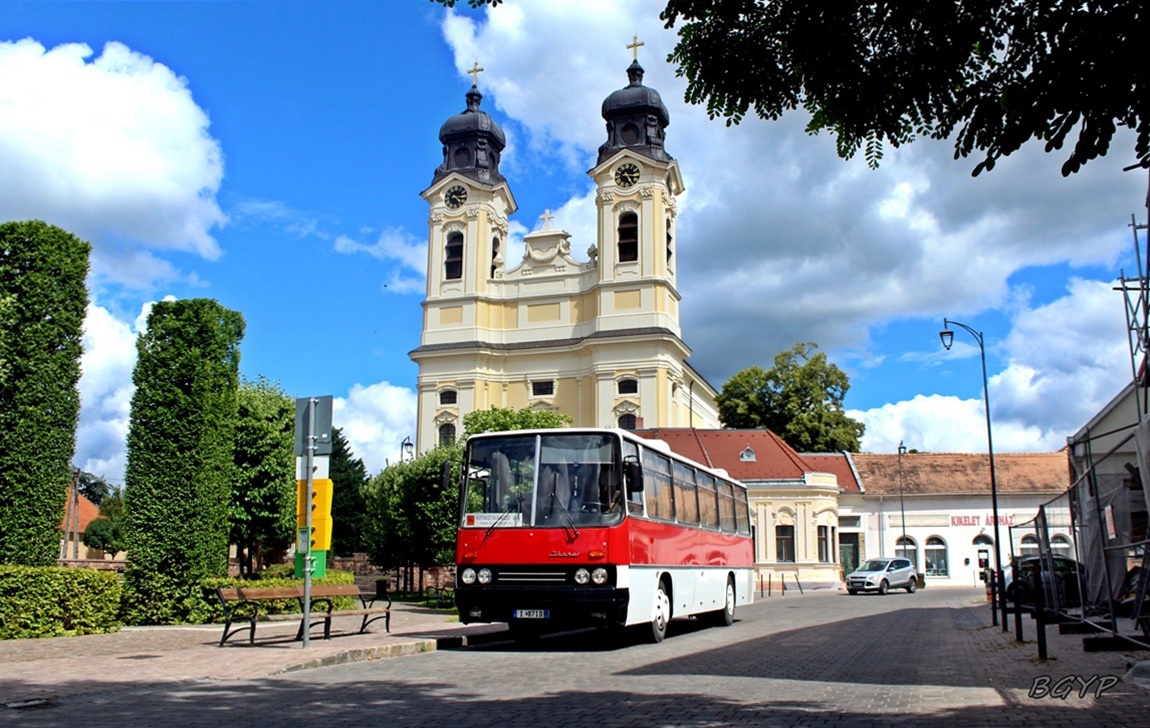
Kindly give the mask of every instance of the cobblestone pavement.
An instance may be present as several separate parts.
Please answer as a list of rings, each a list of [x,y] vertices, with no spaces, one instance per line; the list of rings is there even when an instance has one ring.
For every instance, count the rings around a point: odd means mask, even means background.
[[[222,722],[256,725],[336,724],[565,726],[926,725],[1144,726],[1150,723],[1150,692],[1120,679],[1130,664],[1150,659],[1147,651],[1084,652],[1081,636],[1048,631],[1050,661],[1038,662],[1033,621],[1025,619],[1025,643],[990,625],[990,612],[979,592],[970,588],[929,588],[913,595],[847,597],[843,592],[826,591],[766,599],[741,610],[731,629],[701,628],[693,622],[673,622],[670,636],[662,645],[608,643],[598,635],[582,632],[546,639],[536,649],[524,651],[507,642],[500,627],[462,627],[429,610],[405,608],[393,617],[394,634],[315,640],[307,658],[330,666],[302,671],[300,643],[215,648],[218,630],[134,630],[96,637],[0,644],[0,725],[217,725]],[[466,635],[474,646],[464,650],[435,650],[454,634],[456,643]],[[398,652],[424,653],[393,660],[350,661],[388,654]],[[13,700],[34,695],[43,703],[21,706]]]

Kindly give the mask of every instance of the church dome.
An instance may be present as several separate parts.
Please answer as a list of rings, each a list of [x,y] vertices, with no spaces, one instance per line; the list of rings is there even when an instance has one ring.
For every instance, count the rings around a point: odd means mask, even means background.
[[[658,161],[668,161],[672,159],[664,149],[664,130],[669,124],[669,113],[658,91],[642,84],[644,70],[636,59],[627,70],[629,85],[610,94],[602,103],[602,116],[607,123],[608,141],[599,148],[598,164],[622,149],[630,149]]]
[[[474,84],[466,95],[467,108],[462,112],[447,119],[441,127],[438,138],[443,145],[444,161],[435,171],[433,183],[450,173],[457,172],[483,183],[494,184],[505,181],[498,168],[500,153],[506,145],[506,137],[499,125],[485,112],[480,109],[482,96]]]

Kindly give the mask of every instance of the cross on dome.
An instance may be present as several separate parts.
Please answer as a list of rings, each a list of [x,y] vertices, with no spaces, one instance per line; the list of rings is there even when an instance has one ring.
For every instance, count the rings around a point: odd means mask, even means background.
[[[629,49],[633,50],[633,60],[637,61],[638,48],[643,46],[646,44],[637,40],[637,35],[633,35],[632,43],[625,46]]]
[[[479,67],[477,61],[473,63],[473,68],[464,72],[472,76],[473,86],[477,84],[477,77],[479,73],[485,71],[485,68]]]
[[[549,209],[546,209],[544,214],[539,217],[543,222],[541,230],[545,230],[552,229],[551,221],[555,218],[551,214]]]

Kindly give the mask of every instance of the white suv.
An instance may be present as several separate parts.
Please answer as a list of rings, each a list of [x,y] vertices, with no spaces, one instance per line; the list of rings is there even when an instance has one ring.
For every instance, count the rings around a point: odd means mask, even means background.
[[[846,577],[847,592],[853,595],[861,591],[876,591],[884,596],[892,588],[905,588],[908,593],[914,593],[918,586],[915,566],[906,558],[881,558],[868,560]]]

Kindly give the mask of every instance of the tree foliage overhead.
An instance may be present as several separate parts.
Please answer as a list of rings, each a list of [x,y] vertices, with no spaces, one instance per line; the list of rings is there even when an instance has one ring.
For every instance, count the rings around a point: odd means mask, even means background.
[[[796,344],[794,348],[776,355],[773,369],[766,371],[756,366],[742,370],[727,381],[717,399],[721,421],[727,428],[770,429],[798,452],[819,452],[858,451],[864,425],[848,417],[843,410],[843,401],[849,388],[849,378],[821,352],[817,353],[817,345],[809,342]]]
[[[752,108],[761,118],[774,119],[800,105],[810,113],[809,132],[829,131],[836,136],[839,155],[847,158],[864,147],[869,164],[877,165],[884,142],[897,147],[919,137],[954,138],[956,159],[977,152],[985,157],[974,168],[975,175],[1032,140],[1043,143],[1048,153],[1074,142],[1061,170],[1064,176],[1078,171],[1086,162],[1106,154],[1118,125],[1138,131],[1134,154],[1139,165],[1150,168],[1150,64],[1146,60],[1146,40],[1150,35],[1150,6],[1131,0],[916,0],[806,2],[798,0],[669,0],[661,16],[670,28],[680,22],[679,42],[670,58],[688,80],[687,101],[706,105],[709,114],[737,124]]]
[[[878,166],[885,143],[898,147],[919,137],[954,138],[956,159],[976,152],[984,157],[974,168],[975,176],[1030,141],[1041,142],[1048,153],[1073,144],[1061,170],[1065,176],[1078,171],[1086,162],[1106,154],[1119,125],[1137,131],[1133,157],[1141,167],[1150,167],[1150,69],[1145,50],[1150,31],[1150,5],[1137,0],[968,0],[668,0],[660,16],[668,28],[678,27],[679,42],[668,59],[688,81],[686,101],[705,105],[711,117],[738,124],[750,111],[771,120],[801,106],[811,115],[808,133],[833,132],[840,157],[849,158],[862,148],[870,166]],[[472,7],[500,5],[501,0],[467,0]],[[450,8],[457,0],[437,0]]]
[[[350,556],[357,552],[365,551],[366,504],[362,490],[368,481],[367,471],[362,459],[355,457],[347,440],[337,427],[332,433],[332,451],[329,463],[329,470],[333,488],[332,499],[332,513],[333,523],[331,553],[338,556]]]
[[[162,623],[182,620],[199,596],[192,593],[203,579],[226,575],[234,435],[237,407],[239,348],[244,329],[243,316],[208,298],[157,302],[137,343],[138,360],[132,377],[136,390],[132,400],[125,491],[125,531],[129,564],[125,575],[124,610],[129,623]]]
[[[54,564],[60,550],[60,527],[72,478],[71,464],[80,404],[78,388],[83,323],[88,301],[86,285],[90,245],[61,229],[39,221],[0,223],[0,392],[0,562],[39,567]]]
[[[283,549],[292,540],[295,527],[296,486],[294,446],[295,402],[276,384],[260,376],[254,381],[245,381],[239,386],[233,455],[234,469],[231,482],[230,539],[241,551],[241,566],[249,573],[262,564],[264,552],[269,549]]]

